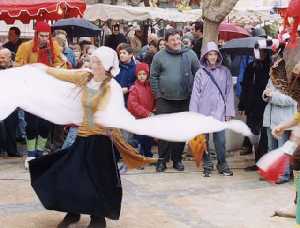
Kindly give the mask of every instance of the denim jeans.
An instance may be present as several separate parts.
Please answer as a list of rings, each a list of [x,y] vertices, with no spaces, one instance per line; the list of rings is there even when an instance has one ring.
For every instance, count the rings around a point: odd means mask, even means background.
[[[19,138],[24,138],[25,140],[26,136],[26,127],[25,114],[23,110],[22,109],[18,109],[18,119],[17,136]]]
[[[267,128],[268,144],[268,151],[271,151],[276,149],[280,147],[287,141],[288,141],[289,137],[289,132],[287,131],[285,131],[283,135],[278,139],[274,138],[272,135],[272,130],[271,128]],[[283,176],[280,177],[281,180],[289,180],[290,178],[290,166],[291,165],[287,164],[286,170]]]
[[[226,150],[225,143],[225,131],[221,131],[219,132],[213,133],[213,140],[215,147],[217,158],[218,164],[222,166],[226,165],[226,159],[225,154]],[[206,168],[208,169],[212,168],[212,162],[210,156],[210,151],[208,150],[204,155],[203,160],[204,158],[204,166],[205,170]],[[206,135],[207,143],[208,145],[209,143],[209,135]]]
[[[65,149],[69,147],[74,143],[77,136],[77,134],[78,128],[74,127],[71,127],[69,130],[68,134],[66,138],[62,147],[62,149]]]
[[[121,131],[124,138],[126,142],[130,145],[135,148],[138,148],[138,143],[134,136],[135,135],[127,131],[123,130]]]
[[[151,151],[153,143],[153,138],[149,137],[150,136],[140,135],[136,135],[134,136],[140,146],[140,154],[146,157],[153,157],[153,153]]]

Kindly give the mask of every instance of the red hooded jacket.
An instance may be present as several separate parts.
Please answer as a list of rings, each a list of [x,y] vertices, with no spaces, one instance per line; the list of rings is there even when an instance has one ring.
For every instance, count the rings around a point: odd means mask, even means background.
[[[129,92],[128,101],[128,109],[131,114],[137,118],[145,118],[149,116],[152,112],[154,109],[155,104],[154,99],[150,85],[149,81],[148,80],[143,83],[138,80],[136,80],[134,85],[130,88]],[[147,69],[146,67],[145,69],[144,63],[142,63],[138,65],[136,71]],[[149,76],[149,70],[145,70],[148,74]]]

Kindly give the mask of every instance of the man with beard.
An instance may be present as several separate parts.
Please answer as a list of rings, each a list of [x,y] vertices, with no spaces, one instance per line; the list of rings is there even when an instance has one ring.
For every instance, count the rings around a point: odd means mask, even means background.
[[[45,22],[36,22],[34,39],[24,43],[20,46],[17,52],[16,57],[16,65],[19,66],[27,64],[38,63],[42,63],[49,66],[56,67],[66,67],[66,62],[62,60],[61,55],[62,51],[56,41],[52,39],[51,34],[51,27]],[[30,113],[25,113],[25,119],[27,123],[26,129],[27,141],[27,157],[25,161],[25,168],[29,167],[28,166],[28,162],[33,159],[42,156],[44,151],[47,140],[48,135],[51,129],[51,123],[36,116]]]
[[[16,138],[16,134],[18,122],[18,115],[17,111],[14,111],[13,113],[8,116],[5,120],[0,122],[0,152],[6,152],[9,157],[20,157],[20,155],[17,151]],[[12,61],[11,57],[12,57],[10,50],[3,48],[4,49],[0,49],[0,70],[4,70],[12,67]]]

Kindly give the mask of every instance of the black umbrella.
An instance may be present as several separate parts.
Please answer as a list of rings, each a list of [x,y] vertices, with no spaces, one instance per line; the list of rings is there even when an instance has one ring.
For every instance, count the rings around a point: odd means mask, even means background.
[[[254,55],[254,50],[255,46],[259,40],[262,40],[266,38],[260,37],[248,37],[246,38],[240,38],[231,40],[225,43],[221,49],[222,53],[234,54],[239,55]],[[266,49],[271,50],[271,47],[266,47],[268,48],[259,48],[262,49]]]
[[[58,20],[55,24],[51,25],[54,30],[60,29],[65,30],[68,34],[69,36],[74,37],[95,37],[100,35],[101,29],[96,26],[96,25],[92,23],[87,20],[79,18],[68,18],[70,19],[66,19]]]

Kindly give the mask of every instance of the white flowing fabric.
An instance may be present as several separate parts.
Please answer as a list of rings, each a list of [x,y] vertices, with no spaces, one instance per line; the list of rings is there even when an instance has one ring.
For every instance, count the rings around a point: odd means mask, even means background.
[[[83,118],[83,114],[81,102],[81,93],[80,89],[71,83],[60,81],[47,74],[42,70],[30,65],[0,71],[0,120],[4,119],[18,107],[50,121],[54,123],[63,125],[68,124],[75,124],[80,125]],[[251,135],[251,131],[243,122],[236,120],[230,121],[225,123],[196,113],[186,112],[160,115],[148,118],[137,120],[129,113],[125,107],[121,88],[115,80],[111,80],[111,89],[112,93],[107,106],[105,110],[96,112],[94,117],[96,122],[106,127],[120,128],[136,134],[147,135],[158,138],[171,141],[186,141],[199,134],[215,132],[226,129],[230,129],[245,135]]]

